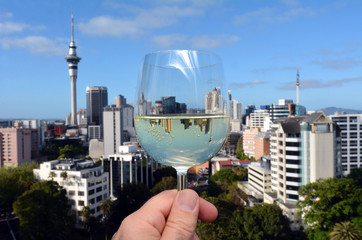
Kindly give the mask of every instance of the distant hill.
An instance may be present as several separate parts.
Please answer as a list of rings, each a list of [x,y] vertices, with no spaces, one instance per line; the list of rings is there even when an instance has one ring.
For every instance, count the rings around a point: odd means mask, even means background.
[[[357,110],[341,108],[333,107],[328,107],[326,108],[320,109],[320,111],[322,111],[327,115],[334,115],[336,111],[337,112],[341,114],[343,112],[345,112],[347,114],[355,114],[362,113],[362,110]]]

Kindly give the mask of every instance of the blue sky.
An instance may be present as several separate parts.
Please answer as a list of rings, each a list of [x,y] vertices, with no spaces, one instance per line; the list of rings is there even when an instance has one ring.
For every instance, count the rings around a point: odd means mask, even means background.
[[[78,66],[77,95],[78,109],[86,107],[86,86],[107,86],[109,96],[109,103],[113,103],[113,98],[120,94],[124,95],[133,104],[140,63],[144,55],[150,52],[165,49],[200,49],[214,52],[221,56],[224,66],[226,80],[234,98],[243,103],[243,108],[248,104],[261,105],[277,103],[280,98],[295,99],[296,68],[300,68],[300,101],[309,111],[331,106],[362,110],[362,102],[362,1],[298,1],[294,0],[264,1],[191,0],[119,1],[19,0],[19,1],[0,1],[0,118],[64,118],[70,113],[70,82],[65,58],[68,53],[70,38],[71,8],[74,12],[75,30],[75,40],[78,54],[82,59]]]

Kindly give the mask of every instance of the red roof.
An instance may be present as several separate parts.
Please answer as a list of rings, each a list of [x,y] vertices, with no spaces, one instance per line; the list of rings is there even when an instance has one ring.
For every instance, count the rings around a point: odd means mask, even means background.
[[[248,164],[251,162],[248,160],[230,160],[232,159],[225,161],[219,161],[219,164],[222,165],[243,165]]]

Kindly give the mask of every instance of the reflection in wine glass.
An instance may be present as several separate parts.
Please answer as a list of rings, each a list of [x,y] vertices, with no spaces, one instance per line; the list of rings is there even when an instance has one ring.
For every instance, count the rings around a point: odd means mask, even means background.
[[[177,170],[178,178],[178,190],[184,189],[186,185],[186,171],[192,166],[198,165],[212,158],[220,149],[223,145],[228,131],[229,119],[226,108],[226,95],[222,66],[219,57],[211,53],[191,50],[174,50],[153,53],[146,55],[140,70],[137,97],[135,124],[136,134],[141,145],[150,156],[161,164],[172,166]]]

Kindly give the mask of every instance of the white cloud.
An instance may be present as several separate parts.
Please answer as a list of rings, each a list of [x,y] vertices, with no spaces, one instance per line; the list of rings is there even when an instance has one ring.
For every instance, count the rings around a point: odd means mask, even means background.
[[[170,48],[184,45],[187,41],[187,36],[178,34],[173,34],[171,35],[164,35],[154,36],[151,38],[152,42],[156,43],[159,46],[163,48]]]
[[[7,21],[8,22],[0,22],[0,34],[6,34],[13,33],[22,32],[24,29],[29,27],[29,25],[20,23],[11,22]]]
[[[248,87],[252,87],[260,85],[263,85],[269,83],[266,81],[254,80],[250,82],[233,83],[231,83],[229,87],[231,88],[229,89],[236,89]]]
[[[192,37],[187,37],[186,35],[174,34],[169,35],[163,35],[155,36],[150,39],[160,47],[164,48],[177,47],[189,47],[201,49],[206,49],[217,48],[229,45],[236,42],[240,40],[239,36],[221,35],[213,35],[215,36],[204,35]]]
[[[83,33],[91,35],[102,36],[106,35],[107,36],[119,37],[130,36],[137,36],[143,33],[143,32],[134,22],[126,20],[118,19],[108,16],[101,16],[90,19],[87,23],[79,23],[79,28]]]
[[[313,61],[310,63],[317,65],[318,65],[325,69],[332,69],[336,70],[345,69],[362,66],[362,61],[353,59],[351,58],[347,58],[343,59],[329,59],[320,61],[320,60]]]
[[[204,13],[202,9],[192,7],[164,6],[160,6],[149,9],[136,8],[126,5],[123,7],[134,15],[130,18],[117,18],[109,16],[101,16],[95,17],[86,22],[80,23],[79,26],[80,30],[85,34],[102,36],[103,35],[117,37],[137,37],[152,29],[157,29],[171,26],[179,21],[183,18],[198,16]]]
[[[209,36],[204,35],[200,36],[197,36],[191,39],[190,42],[192,47],[197,48],[216,48],[232,44],[240,40],[241,39],[237,36],[223,35]]]
[[[331,80],[324,82],[320,80],[316,79],[305,79],[300,81],[300,88],[303,89],[325,88],[338,87],[353,82],[362,82],[362,77],[357,77],[353,78],[347,78],[335,80]],[[285,90],[294,90],[296,89],[295,84],[295,82],[288,82],[278,89]]]
[[[30,52],[34,54],[43,54],[62,55],[66,52],[67,46],[64,44],[53,41],[45,37],[39,36],[27,36],[29,37],[14,39],[8,38],[4,38],[0,39],[0,43],[1,45],[4,49],[8,49],[12,47],[16,47],[25,49]]]
[[[295,7],[284,9],[286,8],[268,8],[270,7],[263,8],[234,17],[234,24],[240,24],[238,25],[244,24],[250,22],[255,22],[274,23],[289,22],[298,17],[312,16],[316,14],[314,9],[301,7],[297,6],[293,6]]]
[[[0,14],[0,18],[10,18],[14,15],[10,12],[1,12]]]

